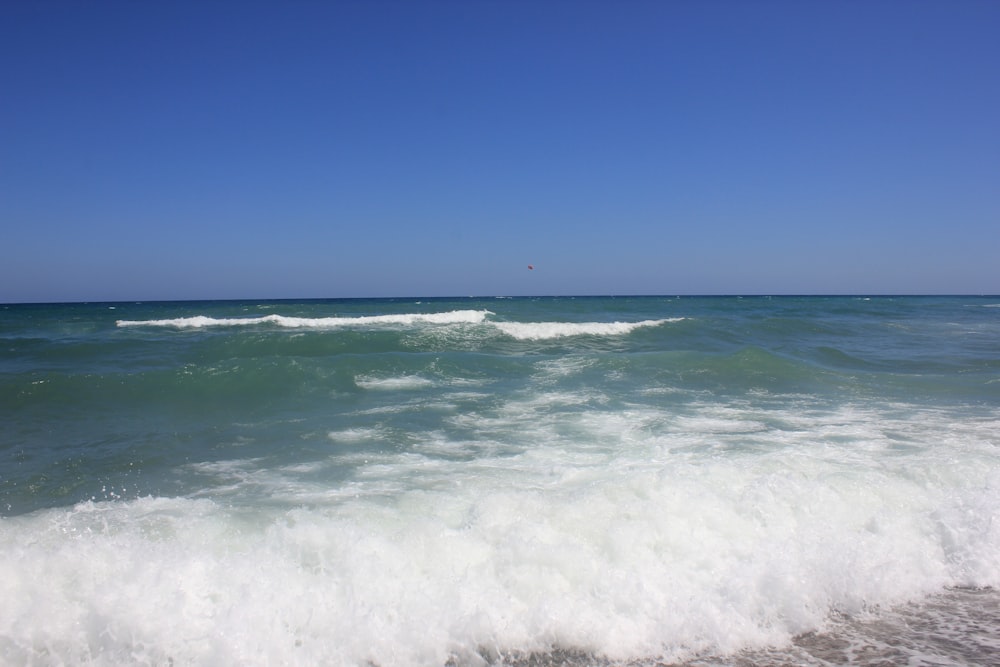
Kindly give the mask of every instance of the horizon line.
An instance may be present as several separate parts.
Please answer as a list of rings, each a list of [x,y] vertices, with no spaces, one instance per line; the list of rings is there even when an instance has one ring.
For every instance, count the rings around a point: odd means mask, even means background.
[[[1000,298],[1000,293],[804,293],[681,293],[591,294],[456,295],[438,296],[421,296],[417,295],[391,296],[309,297],[271,297],[259,298],[249,297],[121,299],[29,301],[18,301],[0,302],[2,307],[15,306],[100,305],[174,303],[232,303],[253,301],[270,303],[281,302],[291,303],[335,301],[391,301],[432,300],[437,301],[491,299],[566,299],[607,298],[611,299],[644,298],[666,298],[670,299],[693,298],[986,298]]]

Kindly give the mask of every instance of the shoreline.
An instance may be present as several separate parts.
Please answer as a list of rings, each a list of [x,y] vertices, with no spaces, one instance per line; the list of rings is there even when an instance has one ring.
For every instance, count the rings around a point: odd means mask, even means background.
[[[994,588],[950,587],[926,598],[858,616],[834,616],[824,629],[795,636],[789,646],[746,650],[730,655],[710,655],[674,663],[657,657],[623,660],[615,660],[574,649],[557,649],[542,653],[480,655],[483,664],[492,667],[786,667],[792,666],[825,667],[832,665],[880,666],[889,665],[957,665],[986,667],[996,664],[996,656],[1000,655],[1000,591]],[[446,663],[447,667],[463,667],[474,663],[457,659]]]

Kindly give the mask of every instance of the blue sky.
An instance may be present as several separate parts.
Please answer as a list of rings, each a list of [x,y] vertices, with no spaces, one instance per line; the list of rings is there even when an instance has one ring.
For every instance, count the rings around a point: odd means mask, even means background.
[[[0,5],[0,302],[41,301],[558,294],[1000,293],[1000,3],[990,1],[536,2],[63,2],[16,0]]]

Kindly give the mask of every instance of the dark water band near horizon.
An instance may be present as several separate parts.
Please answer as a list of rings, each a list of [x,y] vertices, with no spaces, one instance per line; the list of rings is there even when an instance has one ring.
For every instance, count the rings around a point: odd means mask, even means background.
[[[0,664],[349,665],[997,665],[1000,643],[1000,297],[600,297],[407,299],[0,305]]]

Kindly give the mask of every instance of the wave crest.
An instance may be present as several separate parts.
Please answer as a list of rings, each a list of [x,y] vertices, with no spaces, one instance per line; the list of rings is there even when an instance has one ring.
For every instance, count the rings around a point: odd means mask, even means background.
[[[372,326],[395,325],[409,326],[419,324],[474,324],[482,322],[492,312],[485,310],[458,310],[439,313],[417,313],[368,316],[311,318],[283,316],[275,314],[257,317],[237,318],[216,318],[204,316],[196,316],[171,319],[147,320],[118,320],[115,324],[119,327],[163,327],[184,329],[193,328],[247,326],[270,324],[285,328],[313,328],[320,329],[359,326]]]
[[[533,322],[529,323],[511,322],[505,322],[493,323],[497,328],[507,335],[520,340],[540,340],[587,335],[594,336],[615,336],[626,335],[639,328],[659,326],[665,323],[679,321],[686,318],[666,318],[668,319],[648,320],[636,322],[587,322],[579,323],[557,322]]]

